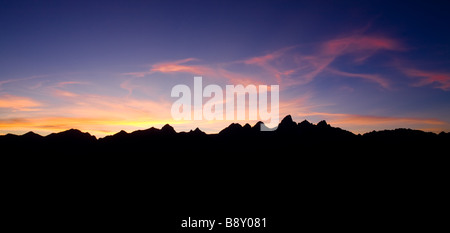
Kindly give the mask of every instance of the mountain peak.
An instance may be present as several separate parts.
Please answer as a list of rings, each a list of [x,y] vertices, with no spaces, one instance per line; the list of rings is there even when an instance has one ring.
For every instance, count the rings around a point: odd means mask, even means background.
[[[282,120],[280,124],[283,123],[289,123],[293,122],[292,116],[290,115],[286,115],[288,116],[285,116]]]
[[[123,136],[128,134],[126,131],[122,130],[121,131],[115,134],[114,136]]]
[[[57,133],[52,134],[55,135],[61,135],[68,136],[85,135],[89,135],[90,137],[90,134],[86,132],[87,133],[84,133],[77,129],[73,129],[73,128],[71,129]]]
[[[320,121],[317,125],[318,127],[325,128],[332,127],[324,120]]]
[[[219,132],[219,136],[221,134],[231,134],[236,133],[241,131],[243,127],[238,123],[231,123],[230,125]]]
[[[314,125],[308,121],[306,119],[301,122],[297,124],[299,125],[297,126],[302,127],[310,127]]]
[[[283,119],[278,126],[277,131],[280,132],[292,131],[295,130],[297,125],[293,120],[291,116],[292,115],[287,115],[287,116],[283,118]]]
[[[259,121],[251,128],[258,128],[259,129],[260,128],[262,124],[265,124],[261,121]]]
[[[71,128],[71,129],[61,132],[62,133],[71,133],[76,134],[83,133],[81,131],[77,129]]]
[[[119,134],[128,133],[124,130],[122,130],[117,133]]]
[[[76,129],[70,129],[65,131],[57,133],[53,133],[45,137],[49,139],[64,140],[70,139],[74,140],[78,140],[95,141],[96,139],[96,137],[92,135],[87,132],[81,132],[80,130]]]
[[[167,134],[175,134],[176,132],[173,127],[168,124],[164,125],[161,129],[161,132]]]
[[[42,136],[33,132],[34,131],[31,131],[27,132],[28,133],[22,135],[22,137],[31,138],[41,138]]]
[[[263,122],[262,121],[258,121],[252,128],[252,130],[257,132],[261,131],[261,128],[264,127],[265,127]]]
[[[191,135],[206,135],[206,133],[201,130],[197,127],[195,130],[190,130],[189,133]]]

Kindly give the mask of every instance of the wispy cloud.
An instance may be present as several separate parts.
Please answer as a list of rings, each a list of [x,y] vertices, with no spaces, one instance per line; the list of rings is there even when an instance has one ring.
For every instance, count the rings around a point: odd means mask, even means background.
[[[208,68],[204,66],[193,65],[185,64],[192,61],[197,61],[197,59],[193,58],[186,58],[188,59],[176,60],[178,61],[160,63],[154,64],[150,70],[150,72],[154,72],[169,73],[179,72],[192,73],[196,75],[206,75],[211,73],[209,68]]]
[[[427,71],[416,69],[401,68],[401,69],[407,76],[419,78],[421,79],[417,82],[413,83],[413,86],[420,86],[431,85],[435,84],[435,87],[441,89],[445,91],[450,91],[450,73],[437,72]]]
[[[374,52],[380,50],[404,50],[403,46],[397,41],[393,39],[387,37],[375,36],[370,36],[353,35],[345,37],[330,40],[322,44],[321,49],[321,53],[324,55],[337,56],[350,53],[356,55],[358,61],[364,60],[370,55]]]
[[[65,81],[63,82],[59,82],[53,85],[53,87],[61,88],[65,87],[69,85],[85,85],[89,84],[88,82],[74,81]]]
[[[325,71],[331,71],[331,74],[348,77],[360,78],[365,79],[378,84],[384,88],[389,88],[390,86],[388,80],[376,74],[368,74],[356,73],[354,74],[342,71],[336,68],[331,67],[332,63],[339,57],[346,55],[352,55],[355,66],[372,56],[377,52],[381,50],[404,50],[400,43],[393,39],[385,37],[373,36],[368,36],[352,35],[345,37],[326,41],[318,44],[312,53],[307,54],[301,53],[296,54],[295,59],[297,68],[290,72],[289,77],[291,85],[299,85],[308,83],[312,81],[321,73]]]
[[[16,78],[12,79],[0,80],[0,91],[3,85],[17,82],[25,81],[39,78],[46,77],[49,75],[35,75],[31,76],[22,78]]]
[[[172,74],[175,73],[188,73],[192,75],[201,75],[210,78],[214,78],[225,79],[234,84],[259,83],[275,83],[280,84],[282,88],[310,83],[321,73],[328,70],[336,58],[346,55],[350,55],[354,57],[355,64],[363,62],[380,50],[403,50],[401,44],[395,40],[387,37],[375,36],[350,35],[350,36],[339,38],[313,44],[308,48],[308,52],[304,51],[306,48],[299,45],[286,47],[281,49],[245,59],[234,61],[214,64],[208,63],[201,64],[200,60],[194,58],[190,58],[153,64],[149,70],[144,71],[124,73],[124,75],[136,77],[142,77],[156,73]],[[367,74],[359,73],[353,74],[333,68],[331,74],[348,77],[361,78],[377,84],[386,89],[390,88],[390,83],[379,75],[375,74]],[[130,82],[125,84],[124,87],[129,86]]]
[[[384,88],[389,89],[390,85],[389,81],[377,74],[349,73],[331,67],[332,63],[339,57],[346,55],[350,55],[354,57],[355,65],[363,62],[380,50],[392,50],[399,51],[404,49],[398,41],[387,37],[352,35],[311,45],[311,52],[306,53],[301,50],[301,46],[293,46],[285,48],[257,57],[252,57],[242,62],[245,64],[256,65],[263,68],[267,72],[271,74],[280,83],[287,86],[303,85],[311,82],[320,74],[325,71],[331,71],[331,74],[348,77],[361,78],[378,84]]]
[[[259,82],[254,76],[248,75],[238,72],[234,72],[227,68],[228,63],[206,64],[186,64],[195,61],[199,61],[198,59],[190,58],[186,59],[178,60],[170,62],[157,63],[151,66],[150,70],[141,72],[133,72],[125,73],[122,75],[131,76],[137,78],[141,78],[147,76],[157,73],[170,74],[183,73],[187,73],[193,76],[203,76],[204,78],[215,79],[222,79],[227,81],[233,84],[253,84],[257,85]],[[132,83],[134,79],[127,79],[121,84],[122,88],[126,89],[131,93],[135,87]]]
[[[340,76],[355,78],[358,78],[366,80],[370,82],[376,83],[378,84],[385,89],[391,89],[390,81],[388,79],[384,78],[380,75],[376,74],[366,74],[356,73],[352,73],[341,71],[334,69],[333,69],[330,68],[326,70],[333,74]]]
[[[76,97],[79,95],[73,92],[67,91],[65,90],[55,89],[51,91],[51,95],[52,94],[57,97]]]
[[[198,60],[194,58],[186,58],[186,59],[164,62],[153,64],[149,70],[147,71],[132,72],[124,73],[123,75],[131,76],[136,77],[143,77],[157,72],[164,73],[175,73],[180,72],[187,73],[191,73],[195,75],[208,75],[212,73],[208,67],[199,65],[185,64],[194,61]]]
[[[6,108],[11,109],[17,111],[38,111],[37,107],[43,106],[41,105],[43,104],[38,101],[28,97],[19,96],[7,94],[2,94],[4,95],[0,95],[0,108]]]
[[[45,87],[50,94],[57,97],[77,97],[80,95],[72,91],[67,90],[67,87],[71,85],[86,85],[90,84],[88,82],[72,81],[66,81],[62,82],[58,82],[56,83]]]

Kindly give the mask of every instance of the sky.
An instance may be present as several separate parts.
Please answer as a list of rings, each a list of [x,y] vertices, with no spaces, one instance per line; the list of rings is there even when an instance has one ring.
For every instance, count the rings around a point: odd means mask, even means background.
[[[450,5],[448,1],[184,1],[0,1],[0,134],[21,134],[31,131],[44,135],[73,128],[101,137],[124,130],[128,132],[171,124],[178,132],[198,128],[209,133],[216,133],[233,122],[254,124],[257,120],[204,120],[200,121],[174,120],[171,115],[171,105],[178,99],[170,96],[174,85],[183,84],[193,87],[194,76],[203,76],[203,84],[230,85],[280,85],[280,119],[289,114],[298,122],[305,120],[315,123],[325,119],[329,124],[357,133],[386,129],[411,128],[434,132],[450,131]]]

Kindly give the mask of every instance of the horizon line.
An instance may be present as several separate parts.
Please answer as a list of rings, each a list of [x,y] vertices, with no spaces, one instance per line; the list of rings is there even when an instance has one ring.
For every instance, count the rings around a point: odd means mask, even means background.
[[[46,137],[50,135],[55,134],[61,133],[72,130],[76,130],[82,133],[87,133],[92,136],[93,136],[98,140],[106,137],[115,135],[123,131],[128,134],[130,134],[134,132],[152,129],[161,130],[165,127],[169,126],[177,133],[187,133],[192,132],[198,129],[199,130],[207,135],[217,135],[223,130],[228,128],[232,125],[236,124],[242,127],[248,125],[253,129],[257,124],[261,123],[265,125],[263,121],[259,121],[253,125],[249,123],[241,124],[238,122],[232,122],[227,126],[221,129],[215,133],[208,133],[203,130],[199,127],[192,128],[188,131],[176,131],[173,126],[168,123],[164,124],[161,128],[157,128],[154,126],[147,128],[138,129],[128,132],[123,129],[116,132],[110,134],[106,134],[106,135],[102,137],[98,137],[89,130],[84,131],[76,128],[67,128],[67,129],[55,132],[51,132],[47,134],[43,134],[37,133],[32,130],[26,132],[22,134],[16,134],[12,133],[0,134],[1,138],[8,135],[18,136],[22,136],[26,134],[31,133],[38,135],[42,137]],[[421,131],[427,133],[432,133],[438,135],[441,133],[450,133],[450,131],[447,132],[443,130],[438,133],[424,130],[420,129],[408,128],[405,127],[389,128],[378,130],[370,130],[363,133],[356,133],[350,130],[344,129],[346,128],[336,127],[331,125],[325,120],[320,120],[315,124],[305,119],[301,122],[297,122],[293,120],[291,115],[288,114],[279,122],[277,127],[272,130],[266,132],[273,132],[277,131],[278,126],[287,118],[291,118],[289,119],[298,126],[301,123],[306,121],[308,123],[315,126],[324,121],[329,127],[336,128],[346,131],[350,132],[356,136],[359,135],[363,135],[372,132],[388,131],[393,130],[404,129]]]

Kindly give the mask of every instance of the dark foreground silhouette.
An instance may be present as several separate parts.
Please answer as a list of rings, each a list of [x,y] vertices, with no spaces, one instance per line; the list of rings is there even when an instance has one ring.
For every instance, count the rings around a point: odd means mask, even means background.
[[[3,202],[12,206],[6,210],[8,219],[18,230],[28,227],[49,231],[82,230],[104,230],[164,232],[286,232],[344,230],[352,232],[408,229],[432,231],[444,217],[434,208],[442,208],[446,197],[449,133],[438,134],[408,129],[384,130],[359,135],[331,126],[324,121],[314,124],[305,121],[296,123],[287,115],[273,132],[260,132],[261,122],[253,126],[232,124],[217,134],[206,134],[199,129],[178,133],[168,124],[160,129],[152,128],[129,133],[122,131],[114,135],[98,139],[88,133],[73,129],[43,137],[32,132],[20,136],[8,134],[0,137],[1,155],[4,169]],[[264,229],[181,229],[181,221],[189,217],[220,220],[226,217],[266,217],[269,225]]]
[[[438,134],[409,129],[402,129],[375,131],[360,135],[356,135],[351,132],[331,126],[324,121],[314,124],[304,121],[296,124],[288,114],[280,123],[276,131],[261,131],[259,127],[264,127],[264,123],[260,122],[253,126],[233,123],[217,134],[206,134],[197,128],[188,132],[177,132],[168,124],[159,129],[153,127],[145,130],[139,130],[129,133],[122,131],[113,135],[98,139],[88,133],[84,133],[76,129],[72,129],[58,133],[53,133],[44,137],[34,133],[30,132],[20,136],[11,134],[0,136],[0,147],[11,149],[9,154],[20,154],[24,152],[43,153],[63,156],[67,154],[75,154],[79,156],[91,155],[97,157],[117,154],[123,156],[147,156],[161,158],[165,156],[182,156],[186,157],[201,156],[208,156],[212,157],[220,155],[232,156],[236,155],[249,156],[276,156],[280,157],[293,156],[312,156],[312,154],[324,156],[336,156],[341,153],[363,156],[370,156],[374,152],[399,156],[411,156],[418,153],[423,156],[439,153],[450,141],[450,133],[443,133]]]

